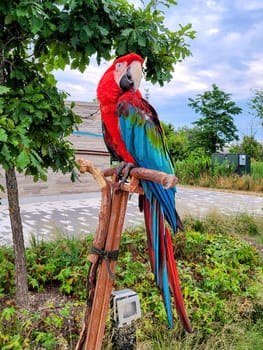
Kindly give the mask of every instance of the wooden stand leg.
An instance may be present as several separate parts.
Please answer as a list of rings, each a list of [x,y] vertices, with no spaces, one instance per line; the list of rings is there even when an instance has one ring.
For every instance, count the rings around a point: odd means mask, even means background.
[[[107,314],[108,312],[113,281],[110,277],[106,259],[103,259],[99,268],[98,276],[92,308],[85,346],[85,350],[99,350],[101,349],[104,333]],[[106,243],[104,250],[109,252],[119,250],[120,240],[122,231],[129,193],[124,191],[119,190],[118,186],[113,185],[112,201],[111,206],[111,214],[108,233]],[[116,261],[110,260],[109,265],[111,270],[114,274],[116,263]]]

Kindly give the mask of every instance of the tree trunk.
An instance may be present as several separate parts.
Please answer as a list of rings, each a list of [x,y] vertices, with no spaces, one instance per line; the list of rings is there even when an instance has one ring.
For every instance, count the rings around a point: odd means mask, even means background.
[[[9,207],[9,212],[11,224],[15,259],[15,278],[16,292],[15,296],[17,305],[24,307],[28,307],[28,287],[26,265],[25,248],[24,241],[22,224],[20,212],[18,190],[17,181],[14,167],[13,167],[6,171],[6,183],[8,199]]]

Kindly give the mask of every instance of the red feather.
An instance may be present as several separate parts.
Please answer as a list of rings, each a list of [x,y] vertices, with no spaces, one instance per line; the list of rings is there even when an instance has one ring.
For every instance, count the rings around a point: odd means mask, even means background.
[[[169,285],[171,290],[174,298],[174,303],[176,308],[177,314],[184,327],[187,332],[192,333],[193,331],[186,312],[184,302],[180,285],[180,282],[175,260],[173,250],[172,242],[170,233],[167,227],[165,227],[165,233],[161,231],[159,237],[160,235],[160,260],[165,257],[167,262]],[[152,223],[152,215],[151,211],[150,204],[145,195],[143,204],[148,246],[148,252],[150,260],[151,267],[154,274],[159,273],[158,268],[155,261],[154,254],[153,240]],[[160,228],[165,226],[163,224],[163,218],[160,214]],[[162,285],[159,286],[162,293]]]
[[[106,131],[106,135],[110,141],[108,144],[113,151],[117,152],[119,156],[123,160],[127,162],[136,163],[131,155],[128,151],[121,137],[118,123],[118,119],[116,114],[118,98],[119,100],[121,93],[119,85],[116,82],[114,78],[114,71],[117,63],[127,62],[127,66],[134,60],[140,61],[143,65],[143,59],[138,54],[132,53],[121,57],[115,60],[113,65],[107,69],[99,83],[97,90],[97,95],[100,102],[100,107],[103,125],[103,126]],[[137,92],[138,96],[141,96],[139,89]]]
[[[171,236],[169,231],[166,227],[167,252],[166,250],[167,256],[168,273],[169,279],[169,285],[172,291],[174,298],[175,305],[177,312],[178,316],[184,327],[186,331],[190,332],[189,333],[193,332],[192,328],[187,315],[186,312],[185,308],[184,301],[181,290],[179,277],[173,252],[173,248],[171,238]]]

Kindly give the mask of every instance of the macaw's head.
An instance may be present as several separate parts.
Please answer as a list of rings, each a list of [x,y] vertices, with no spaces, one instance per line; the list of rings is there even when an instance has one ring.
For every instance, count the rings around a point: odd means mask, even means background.
[[[132,53],[124,56],[120,57],[114,61],[111,67],[109,67],[102,77],[98,85],[97,92],[97,97],[101,104],[116,103],[118,99],[121,94],[130,90],[131,89],[137,91],[139,87],[142,75],[142,71],[143,59],[138,54]]]

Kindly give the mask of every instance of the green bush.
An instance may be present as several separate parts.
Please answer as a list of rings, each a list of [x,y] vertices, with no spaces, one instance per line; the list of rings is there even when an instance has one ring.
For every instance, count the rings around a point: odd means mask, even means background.
[[[222,234],[213,234],[188,231],[183,234],[179,234],[175,237],[176,255],[182,283],[182,287],[189,313],[195,328],[205,333],[218,328],[218,324],[222,325],[232,320],[228,312],[230,302],[235,301],[237,309],[237,304],[242,303],[245,298],[255,299],[258,291],[257,284],[258,270],[261,266],[262,260],[257,250],[250,246],[247,242]],[[165,323],[166,318],[159,294],[156,290],[155,284],[150,269],[149,263],[144,253],[146,248],[144,234],[140,231],[129,232],[126,242],[125,237],[122,244],[121,259],[117,267],[118,287],[127,288],[133,284],[141,297],[143,310],[146,316],[145,323],[149,314],[148,322],[155,324]],[[136,247],[135,242],[140,242],[140,246]]]
[[[180,181],[180,183],[187,184],[195,184],[198,180],[204,174],[209,174],[209,172],[211,168],[211,160],[209,157],[205,156],[195,157],[197,156],[190,156],[184,160],[175,162],[175,172]]]
[[[185,233],[180,233],[173,237],[176,257],[183,293],[188,314],[195,332],[193,335],[185,335],[175,313],[175,330],[168,331],[165,310],[151,270],[147,253],[147,244],[144,229],[139,228],[123,233],[116,273],[115,288],[132,288],[140,295],[143,318],[137,322],[138,349],[206,349],[205,344],[210,344],[210,348],[224,340],[224,344],[228,344],[231,349],[242,349],[242,340],[252,345],[257,344],[262,345],[262,293],[263,281],[262,258],[257,250],[244,241],[230,236],[216,229],[214,233],[208,231],[213,224],[198,219],[195,224],[197,231],[187,229]],[[38,291],[55,286],[61,292],[61,303],[56,307],[51,301],[41,310],[28,311],[19,309],[7,295],[13,293],[13,260],[10,249],[0,249],[2,261],[8,260],[11,264],[3,275],[2,286],[7,282],[1,304],[0,317],[0,349],[9,349],[73,349],[79,335],[86,290],[86,278],[88,270],[87,254],[91,246],[93,237],[89,236],[82,240],[62,239],[52,242],[35,242],[27,252],[28,273],[32,290]],[[107,324],[105,336],[105,349],[110,349],[110,325]],[[237,343],[239,347],[234,347],[235,331],[240,333],[245,332]],[[222,344],[214,349],[226,349]],[[69,300],[62,294],[70,296]],[[226,224],[224,231],[228,233]]]
[[[33,240],[34,243],[31,249],[27,249],[26,254],[28,269],[28,274],[29,284],[32,290],[40,291],[50,285],[58,287],[61,292],[74,296],[79,297],[83,300],[85,297],[85,289],[82,287],[85,286],[88,267],[87,252],[89,251],[93,237],[92,234],[85,239],[80,241],[75,239],[70,239],[62,238],[53,242],[42,242],[38,243]]]

